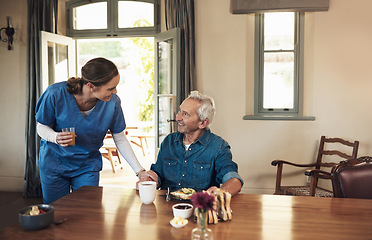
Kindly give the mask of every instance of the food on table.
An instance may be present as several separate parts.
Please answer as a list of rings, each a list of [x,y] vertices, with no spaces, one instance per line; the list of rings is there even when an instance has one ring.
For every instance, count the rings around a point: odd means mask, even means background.
[[[232,211],[230,206],[231,200],[231,194],[225,190],[219,189],[216,191],[214,191],[215,197],[215,201],[213,207],[214,210],[209,210],[208,213],[208,223],[211,224],[217,224],[219,220],[224,221],[232,220]]]
[[[189,205],[184,204],[180,204],[174,207],[177,209],[190,209],[193,208]]]
[[[175,216],[171,221],[172,224],[177,225],[183,225],[188,223],[188,220],[183,218],[179,216]]]
[[[181,188],[180,190],[172,192],[170,194],[178,198],[184,199],[187,200],[191,198],[191,195],[195,193],[196,191],[192,188]]]
[[[23,214],[26,215],[32,215],[30,216],[39,215],[45,213],[45,211],[41,209],[38,208],[38,206],[32,206],[32,208],[28,210]]]

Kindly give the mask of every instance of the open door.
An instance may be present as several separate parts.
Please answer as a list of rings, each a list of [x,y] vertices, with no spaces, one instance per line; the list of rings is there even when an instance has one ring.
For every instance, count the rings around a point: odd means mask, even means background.
[[[75,76],[76,70],[76,66],[75,41],[71,38],[61,35],[51,33],[43,31],[41,31],[41,55],[42,77],[42,91],[44,92],[48,86],[52,84],[57,82],[66,81],[70,77]]]
[[[156,132],[155,141],[155,155],[157,155],[162,141],[169,133],[177,131],[177,125],[175,119],[177,109],[180,104],[180,89],[179,85],[180,75],[180,28],[175,28],[164,32],[160,33],[155,36],[155,90],[155,125]]]

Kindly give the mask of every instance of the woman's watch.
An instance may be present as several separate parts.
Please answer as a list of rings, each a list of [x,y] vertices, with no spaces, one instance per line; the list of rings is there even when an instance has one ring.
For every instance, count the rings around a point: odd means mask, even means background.
[[[136,173],[137,178],[138,176],[140,173],[140,172],[147,171],[144,169],[142,169]]]

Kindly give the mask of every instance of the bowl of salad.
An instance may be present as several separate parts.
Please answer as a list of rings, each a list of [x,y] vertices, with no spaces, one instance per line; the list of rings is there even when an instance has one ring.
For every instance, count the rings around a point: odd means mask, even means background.
[[[54,216],[54,207],[50,205],[46,204],[41,204],[37,205],[32,205],[19,210],[19,221],[22,227],[27,230],[36,230],[41,229],[47,227],[53,222]]]

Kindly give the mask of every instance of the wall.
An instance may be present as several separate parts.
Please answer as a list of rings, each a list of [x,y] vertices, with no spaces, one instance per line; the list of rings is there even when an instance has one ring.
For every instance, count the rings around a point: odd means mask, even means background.
[[[245,121],[242,116],[253,113],[253,15],[233,15],[229,12],[230,0],[195,0],[196,18],[196,56],[198,89],[216,99],[217,114],[211,129],[226,139],[231,145],[234,159],[239,165],[239,170],[245,181],[243,192],[258,193],[273,193],[276,169],[269,164],[274,159],[286,159],[292,161],[307,163],[313,160],[316,153],[318,142],[321,135],[342,137],[351,140],[356,139],[360,141],[359,155],[372,155],[372,137],[369,133],[369,123],[372,113],[369,109],[371,102],[369,97],[372,87],[370,62],[372,35],[369,24],[372,20],[372,16],[367,12],[372,6],[372,2],[368,0],[358,0],[358,9],[347,0],[331,0],[329,12],[313,13],[306,15],[304,115],[316,116],[316,121]],[[0,1],[0,27],[6,26],[6,16],[11,16],[16,30],[14,51],[7,51],[5,43],[0,43],[0,69],[1,73],[0,104],[3,113],[0,119],[0,190],[22,191],[25,155],[24,142],[26,77],[27,33],[27,5],[25,0]],[[303,182],[304,178],[302,172],[296,175],[291,173],[286,182],[293,181]]]
[[[0,108],[2,113],[0,120],[0,131],[1,135],[0,142],[0,190],[22,190],[25,158],[25,130],[26,96],[26,72],[27,40],[27,1],[23,0],[16,0],[12,1],[0,0],[0,27],[6,27],[6,17],[10,15],[15,30],[13,50],[7,51],[7,43],[0,42]]]
[[[346,0],[330,1],[330,11],[306,14],[305,29],[304,115],[317,117],[315,121],[276,121],[242,120],[243,116],[253,114],[253,84],[254,80],[253,57],[254,15],[233,15],[229,12],[230,0],[196,0],[196,60],[198,89],[216,99],[217,113],[212,129],[227,140],[231,145],[234,159],[239,165],[239,170],[245,181],[243,192],[262,193],[273,193],[275,184],[276,169],[270,164],[273,159],[284,159],[301,163],[308,163],[314,160],[321,134],[322,135],[360,141],[359,155],[372,155],[371,147],[372,137],[369,131],[368,119],[372,117],[370,109],[371,101],[369,94],[372,84],[370,67],[372,32],[368,26],[372,19],[368,11],[372,6],[372,2],[367,0],[357,0],[358,4],[352,4]],[[297,172],[293,169],[289,169],[285,183],[292,182],[302,183],[306,180],[302,172]]]
[[[4,0],[0,0],[0,27],[6,27],[6,17],[10,15],[15,30],[13,50],[7,51],[7,43],[0,41],[0,86],[0,107],[2,114],[0,120],[0,131],[1,135],[0,142],[0,191],[23,191],[24,180],[25,152],[25,122],[26,106],[27,44],[27,0],[16,0],[10,1]],[[59,10],[64,9],[65,0],[59,0]],[[64,33],[65,26],[60,24],[58,33]],[[61,14],[60,19],[65,17]]]

